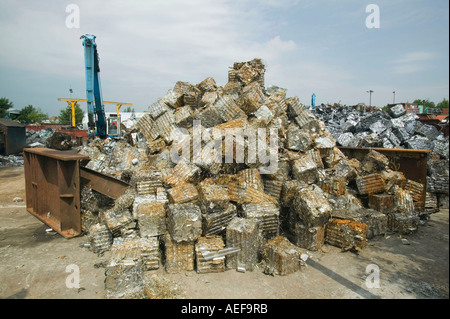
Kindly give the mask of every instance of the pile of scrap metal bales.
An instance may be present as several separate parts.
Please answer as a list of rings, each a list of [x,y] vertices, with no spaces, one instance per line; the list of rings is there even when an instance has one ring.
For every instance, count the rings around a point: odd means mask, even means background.
[[[129,191],[114,201],[88,188],[82,189],[82,221],[84,232],[90,237],[92,250],[98,253],[110,250],[112,256],[107,268],[107,296],[113,298],[128,297],[145,289],[144,273],[163,267],[169,274],[193,270],[199,273],[220,272],[231,269],[242,272],[251,271],[263,260],[266,273],[284,275],[300,270],[306,251],[319,251],[325,243],[353,251],[362,249],[370,238],[392,232],[408,234],[417,230],[420,221],[416,206],[420,185],[405,178],[404,174],[389,169],[387,157],[373,150],[361,161],[346,158],[337,146],[336,140],[321,121],[295,97],[286,97],[286,90],[275,87],[264,88],[265,65],[258,58],[248,62],[234,64],[229,71],[229,82],[222,88],[210,77],[196,85],[180,81],[164,96],[150,105],[149,111],[123,139],[93,140],[80,151],[91,157],[88,168],[112,175],[130,184]]]
[[[427,211],[431,213],[439,210],[439,205],[443,208],[448,208],[449,182],[449,137],[433,125],[420,123],[418,115],[406,112],[401,104],[390,108],[388,112],[377,110],[369,112],[363,112],[353,108],[344,106],[334,107],[326,107],[320,106],[311,109],[318,119],[323,121],[339,146],[350,147],[386,148],[426,150],[431,150],[428,160],[427,195]]]

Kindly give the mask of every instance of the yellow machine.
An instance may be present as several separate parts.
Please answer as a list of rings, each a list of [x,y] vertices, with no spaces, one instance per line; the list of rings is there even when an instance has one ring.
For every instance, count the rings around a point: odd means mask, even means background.
[[[105,101],[102,103],[112,104],[116,104],[116,115],[114,116],[112,115],[107,118],[107,132],[108,136],[113,137],[121,136],[120,126],[121,120],[119,113],[120,108],[124,105],[132,105],[131,103]],[[65,98],[58,98],[57,101],[66,101],[71,108],[72,114],[72,127],[76,127],[75,116],[75,107],[78,102],[87,102],[87,99]]]

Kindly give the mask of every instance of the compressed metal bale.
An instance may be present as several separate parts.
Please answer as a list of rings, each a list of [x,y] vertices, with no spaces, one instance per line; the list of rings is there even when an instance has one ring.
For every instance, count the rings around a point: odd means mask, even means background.
[[[293,244],[286,238],[282,236],[278,236],[269,240],[264,246],[263,255],[266,265],[265,273],[271,274],[282,275],[280,276],[288,275],[297,271],[300,270],[300,255],[297,247]]]
[[[367,239],[371,239],[377,236],[385,235],[388,230],[388,215],[373,209],[366,209],[364,208],[358,211],[361,216],[360,222],[361,221],[367,224],[367,233],[366,235]]]
[[[261,123],[268,124],[274,118],[274,114],[272,112],[266,105],[263,105],[254,112],[251,114],[257,119],[261,121],[263,122]]]
[[[332,209],[327,198],[321,188],[316,185],[312,185],[312,186],[299,189],[296,190],[296,195],[294,196],[293,205],[294,210],[296,211],[299,217],[308,227],[321,226],[327,223],[331,215]]]
[[[397,186],[394,187],[395,190],[394,193],[395,211],[401,213],[408,215],[414,215],[415,213],[415,208],[412,194],[408,191],[404,190]]]
[[[162,137],[166,143],[171,143],[174,139],[176,131],[175,120],[174,116],[172,112],[173,111],[167,111],[161,115],[155,120],[154,124],[154,128],[158,133],[158,135]]]
[[[155,102],[150,105],[148,109],[149,111],[150,116],[154,119],[158,118],[161,115],[167,111],[168,111],[168,106],[164,103],[163,99],[157,99],[159,100]]]
[[[195,245],[196,267],[197,273],[210,273],[225,272],[225,256],[218,257],[211,260],[207,260],[204,255],[217,253],[217,252],[225,247],[222,237],[218,236],[206,236],[204,237],[199,237]]]
[[[171,273],[178,273],[182,271],[189,271],[194,270],[194,242],[177,242],[173,240],[170,234],[166,233],[162,238],[164,244],[165,268],[166,272]]]
[[[424,185],[421,183],[411,180],[408,179],[406,185],[405,184],[404,190],[408,191],[411,193],[414,204],[414,207],[418,210],[423,210],[425,204],[423,196],[423,193]]]
[[[336,139],[340,146],[348,147],[354,138],[354,137],[353,133],[349,132],[345,132],[347,133],[340,134],[337,139]]]
[[[183,94],[178,92],[178,93],[173,90],[168,90],[168,91],[165,96],[161,99],[161,101],[170,107],[174,109],[178,108],[182,106],[182,98]]]
[[[289,179],[291,171],[291,165],[289,161],[283,158],[279,158],[277,163],[278,167],[276,172],[272,174],[266,174],[265,177],[266,178],[270,179],[283,181],[283,182]]]
[[[233,218],[237,216],[237,210],[236,206],[232,204],[228,204],[228,207],[222,211],[207,214],[203,214],[203,231],[202,236],[210,235],[215,235],[222,234],[225,230]]]
[[[386,189],[384,181],[381,176],[381,175],[377,173],[373,173],[373,174],[362,176],[356,179],[356,182],[359,194],[372,194],[382,192],[384,192]]]
[[[189,105],[187,105],[183,107],[176,110],[174,114],[175,119],[174,120],[175,124],[179,127],[185,128],[188,129],[192,127],[193,123],[193,115],[194,113],[192,109]]]
[[[138,205],[136,209],[137,213],[138,224],[141,237],[148,237],[161,235],[166,232],[166,210],[163,203],[159,202],[153,202],[147,203],[145,202]]]
[[[368,154],[366,155],[361,163],[361,169],[365,172],[370,174],[376,172],[381,171],[386,169],[386,168],[389,164],[389,159],[384,155],[374,150],[370,150]]]
[[[398,141],[402,144],[406,142],[410,137],[410,135],[406,129],[402,127],[397,127],[399,128],[393,128],[392,133],[397,137]]]
[[[313,140],[309,132],[302,130],[295,124],[290,124],[288,128],[287,133],[286,147],[292,150],[297,151],[306,152],[309,148],[313,146]]]
[[[409,215],[409,214],[395,212],[388,214],[388,231],[393,232],[397,232],[403,234],[410,234],[416,232],[418,229],[419,222],[420,220],[418,216],[413,214]]]
[[[336,164],[333,168],[335,171],[335,177],[344,179],[350,181],[354,180],[357,177],[357,173],[360,167],[360,163],[357,159],[353,159],[349,160],[345,158],[343,159],[342,159],[338,162]]]
[[[131,263],[121,263],[113,266],[107,267],[105,272],[106,276],[105,283],[105,293],[107,299],[129,299],[142,298],[144,286],[142,276],[142,263],[129,262]]]
[[[118,210],[115,208],[109,210],[104,213],[104,219],[107,225],[111,232],[114,236],[118,236],[123,228],[125,228],[133,222],[132,216],[129,210]]]
[[[288,181],[284,181],[281,193],[280,204],[284,207],[289,207],[291,206],[293,201],[296,196],[298,191],[300,188],[305,186],[307,184],[303,184],[299,181],[295,180],[286,180]]]
[[[332,208],[331,216],[334,218],[349,219],[354,219],[355,213],[360,209],[364,207],[360,199],[349,193],[339,196],[329,195],[328,200]],[[360,215],[356,213],[357,216]]]
[[[208,77],[203,80],[203,81],[196,85],[200,90],[202,92],[208,92],[215,91],[219,88],[214,79],[215,78],[209,77]]]
[[[429,140],[433,140],[437,138],[438,137],[440,133],[436,127],[432,125],[426,124],[422,125],[417,131],[417,133],[429,139]]]
[[[222,123],[226,122],[240,118],[245,118],[246,116],[245,112],[239,108],[234,99],[226,95],[222,95],[216,101],[213,106],[217,111]],[[221,123],[216,123],[219,124]]]
[[[235,202],[239,204],[258,203],[262,203],[267,202],[276,203],[277,201],[276,199],[263,191],[257,189],[252,187],[245,187],[238,182],[230,182],[228,185],[228,192],[230,200]]]
[[[426,192],[426,199],[424,209],[426,213],[434,213],[439,211],[438,201],[438,197],[436,194],[428,192]]]
[[[337,196],[344,195],[347,191],[347,181],[344,179],[332,177],[329,177],[319,183],[323,191],[330,194]]]
[[[392,195],[393,194],[395,190],[395,186],[400,186],[398,187],[403,188],[406,186],[407,180],[403,173],[398,171],[396,171],[392,170],[388,168],[380,172],[380,176],[381,176],[385,183],[386,189],[387,192]]]
[[[406,146],[410,149],[421,149],[428,150],[432,149],[432,144],[430,140],[426,137],[421,136],[417,135],[415,135],[406,141]]]
[[[254,267],[258,262],[259,248],[261,245],[261,235],[258,222],[253,219],[235,217],[231,220],[226,229],[226,243],[227,247],[237,247],[241,250],[236,254],[227,256],[226,263],[227,268],[235,269],[242,268],[248,271],[253,271]]]
[[[179,185],[186,182],[195,183],[201,178],[201,169],[191,162],[186,160],[182,160],[173,168],[171,174],[167,176],[164,180],[168,185],[173,186]]]
[[[278,207],[273,203],[270,202],[266,203],[259,203],[255,204],[251,203],[242,205],[242,216],[246,218],[254,219],[258,222],[263,236],[275,236],[279,234],[279,227],[280,223],[279,218],[280,211]]]
[[[90,248],[96,253],[101,254],[110,249],[112,245],[113,241],[113,236],[106,224],[99,223],[92,225],[89,229]]]
[[[309,227],[305,226],[301,221],[297,220],[297,221],[292,222],[291,230],[292,234],[292,242],[298,247],[313,251],[317,251],[321,249],[325,241],[325,226],[321,226]]]
[[[176,242],[187,241],[187,242],[194,241],[201,236],[202,232],[202,220],[201,211],[199,207],[191,203],[187,203],[183,204],[169,204],[167,212],[167,227],[169,232],[172,237]]]
[[[144,289],[145,297],[149,299],[159,299],[157,300],[166,299],[182,299],[182,292],[179,283],[169,279],[153,273],[149,272],[145,272],[143,275]]]
[[[262,86],[257,82],[253,82],[253,83],[244,87],[241,94],[239,99],[238,104],[243,111],[247,114],[253,113],[258,109],[264,104],[265,97]]]
[[[300,102],[299,98],[297,97],[291,97],[286,100],[287,106],[287,113],[289,117],[294,118],[298,116],[303,113],[304,109],[303,105]]]
[[[193,119],[201,121],[202,126],[207,128],[216,126],[224,122],[220,115],[220,110],[214,105],[216,104],[209,104],[205,106],[205,107],[194,112]]]
[[[205,182],[201,182],[198,188],[199,200],[199,204],[201,209],[203,213],[212,213],[216,212],[221,211],[227,208],[230,200],[230,198],[228,194],[228,190],[224,186]]]
[[[162,173],[156,169],[151,168],[149,169],[144,169],[134,172],[131,178],[130,183],[136,186],[136,190],[139,196],[150,195],[154,195],[157,187],[163,187],[163,182]]]
[[[304,182],[308,184],[314,184],[317,180],[317,175],[318,165],[311,157],[307,155],[303,155],[299,159],[292,161],[292,171],[294,178],[300,181]]]
[[[286,112],[288,107],[285,98],[286,94],[277,92],[277,93],[270,94],[270,96],[265,99],[264,103],[272,112],[276,117],[286,117],[287,120],[287,116]],[[283,123],[285,123],[284,120]]]
[[[385,119],[382,119],[378,121],[372,124],[371,124],[369,128],[371,132],[376,134],[379,135],[380,135],[390,128],[392,124],[389,120]]]
[[[388,213],[392,212],[395,208],[395,198],[393,195],[387,194],[373,194],[369,195],[369,208],[384,213]]]
[[[261,191],[264,191],[264,184],[258,169],[255,169],[251,168],[249,169],[245,169],[238,172],[236,176],[239,183],[241,183],[245,188],[250,187],[254,188]]]
[[[156,128],[155,127],[155,122],[151,117],[149,114],[144,114],[144,116],[137,122],[136,126],[138,129],[144,136],[148,141],[151,141],[157,138],[158,138],[159,134]]]
[[[278,200],[280,198],[284,182],[280,180],[273,180],[267,179],[265,180],[264,181],[264,192],[268,194]]]
[[[249,62],[239,63],[240,64],[235,64],[233,68],[237,71],[235,76],[239,80],[246,85],[248,85],[253,82],[256,81],[261,85],[262,85],[264,76],[264,67],[261,67],[262,64],[256,65],[250,61]]]
[[[388,113],[394,118],[398,118],[406,114],[407,111],[406,110],[401,104],[398,104],[394,106],[389,108]]]
[[[136,263],[134,264],[142,263],[142,270],[146,271],[159,269],[161,262],[161,255],[159,247],[159,241],[158,237],[147,237],[145,238],[131,238],[129,239],[117,238],[114,242],[111,248],[111,256],[109,260],[108,267],[112,267],[121,264],[129,264]]]
[[[196,186],[190,183],[184,183],[167,190],[167,192],[170,203],[174,203],[181,204],[189,202],[196,201],[198,198],[198,192]]]
[[[359,250],[365,247],[367,240],[366,236],[367,234],[367,224],[350,220],[340,219],[330,219],[326,226],[326,242],[331,245],[341,248],[343,250]]]

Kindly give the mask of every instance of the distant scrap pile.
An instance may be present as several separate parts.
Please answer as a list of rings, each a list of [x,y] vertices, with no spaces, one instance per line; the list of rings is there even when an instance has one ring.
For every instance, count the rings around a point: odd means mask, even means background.
[[[448,208],[449,182],[449,137],[432,125],[422,124],[416,114],[406,112],[402,105],[396,105],[386,112],[380,110],[364,113],[349,107],[317,107],[312,109],[313,113],[326,124],[327,128],[336,140],[338,145],[346,147],[364,147],[433,150],[428,159],[427,193],[429,211],[437,210],[438,200],[441,207]]]
[[[94,252],[101,253],[111,249],[112,256],[107,268],[106,290],[108,298],[132,297],[149,291],[143,274],[162,267],[169,273],[194,270],[199,273],[221,272],[231,268],[241,272],[252,271],[262,260],[266,274],[286,275],[299,270],[311,251],[319,251],[324,243],[337,246],[345,250],[361,250],[366,244],[368,239],[391,232],[407,234],[418,230],[421,185],[390,169],[387,157],[373,150],[361,161],[346,158],[323,122],[319,120],[294,97],[286,98],[286,90],[276,87],[264,88],[265,67],[260,59],[235,64],[229,71],[229,82],[222,88],[210,77],[196,85],[180,81],[162,98],[150,105],[148,113],[120,140],[95,140],[80,151],[92,158],[87,167],[127,181],[131,186],[123,196],[114,201],[86,187],[82,192],[82,223]],[[272,141],[271,130],[277,132],[278,144],[268,152],[275,151],[277,166],[275,171],[262,173],[267,165],[259,156],[252,161],[252,142],[248,139],[232,139],[233,150],[227,152],[227,136],[223,136],[211,147],[211,136],[224,129],[264,132],[261,141]],[[173,148],[181,144],[190,151],[176,163],[172,160]],[[195,129],[201,132],[201,153],[195,155]],[[244,159],[240,160],[238,149],[244,149]],[[194,121],[201,121],[201,126],[195,128]]]

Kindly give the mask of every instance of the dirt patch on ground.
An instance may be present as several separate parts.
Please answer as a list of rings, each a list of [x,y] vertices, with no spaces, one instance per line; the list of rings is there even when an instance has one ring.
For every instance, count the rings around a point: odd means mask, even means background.
[[[168,274],[162,269],[152,272],[177,282],[184,298],[282,299],[363,298],[449,298],[449,210],[444,210],[431,216],[431,220],[416,233],[407,237],[408,245],[403,242],[398,234],[373,239],[359,254],[344,252],[335,247],[325,246],[322,252],[316,253],[307,261],[307,265],[300,271],[287,276],[270,276],[263,273],[263,264],[252,272],[240,273],[233,270],[215,274],[198,274],[194,271],[177,274]],[[108,252],[100,257],[81,245],[87,241],[86,237],[66,239],[58,234],[46,232],[48,227],[26,211],[25,202],[25,188],[23,166],[14,168],[0,168],[0,257],[2,261],[0,265],[0,298],[60,298],[64,299],[85,298],[105,298],[104,283],[106,270],[100,266],[110,258]],[[76,265],[80,272],[80,288],[68,288],[66,282],[71,274],[71,265]],[[374,266],[379,270],[379,288],[372,287]],[[17,197],[23,198],[22,202],[12,201]]]

